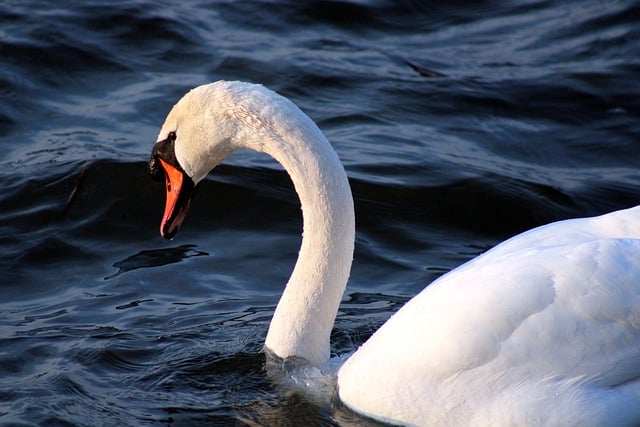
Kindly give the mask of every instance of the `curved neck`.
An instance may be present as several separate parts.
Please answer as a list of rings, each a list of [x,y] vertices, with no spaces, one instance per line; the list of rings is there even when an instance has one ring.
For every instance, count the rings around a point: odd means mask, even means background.
[[[337,155],[317,126],[297,109],[286,111],[293,116],[281,117],[276,126],[267,124],[269,131],[261,135],[259,140],[244,139],[244,146],[267,153],[276,159],[289,174],[300,199],[303,216],[303,236],[298,258],[293,271],[273,316],[265,343],[266,348],[281,358],[300,357],[317,366],[321,365],[328,360],[330,349],[330,335],[347,282],[353,257],[355,228],[353,200],[346,173]]]

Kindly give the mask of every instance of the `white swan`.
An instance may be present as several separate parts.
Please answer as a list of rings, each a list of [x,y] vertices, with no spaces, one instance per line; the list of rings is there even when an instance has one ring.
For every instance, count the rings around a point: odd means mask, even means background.
[[[436,280],[395,314],[343,364],[338,373],[338,393],[345,405],[368,417],[395,424],[487,426],[508,425],[640,425],[640,206],[598,217],[563,221],[534,229],[513,238]],[[318,367],[329,358],[329,336],[348,279],[354,247],[354,209],[347,177],[338,157],[316,125],[290,101],[259,85],[223,81],[194,88],[173,107],[161,130],[149,166],[152,176],[166,177],[167,200],[161,227],[161,235],[171,239],[184,219],[195,185],[232,152],[247,148],[270,154],[289,172],[302,204],[304,233],[299,256],[271,322],[264,347],[281,358],[299,357]]]

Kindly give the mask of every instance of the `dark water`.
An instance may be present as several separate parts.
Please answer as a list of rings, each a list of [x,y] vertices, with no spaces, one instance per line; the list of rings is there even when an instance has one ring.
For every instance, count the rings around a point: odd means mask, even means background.
[[[375,1],[250,2],[90,1],[65,2],[13,1],[0,3],[0,419],[2,425],[362,425],[365,421],[335,402],[321,404],[281,390],[266,378],[262,345],[270,318],[294,262],[300,241],[301,214],[288,177],[274,161],[254,154],[235,155],[208,178],[181,233],[171,243],[159,238],[158,227],[164,203],[162,186],[148,179],[144,166],[164,117],[175,101],[189,88],[222,78],[260,82],[294,100],[325,132],[342,158],[351,180],[357,211],[357,242],[353,272],[334,331],[334,353],[351,352],[411,296],[436,277],[513,234],[551,220],[597,214],[638,204],[640,197],[640,8],[635,1],[395,2]]]

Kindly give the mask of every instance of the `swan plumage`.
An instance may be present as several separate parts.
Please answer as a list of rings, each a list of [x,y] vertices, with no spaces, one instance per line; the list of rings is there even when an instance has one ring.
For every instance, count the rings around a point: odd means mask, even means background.
[[[340,367],[337,378],[340,400],[355,411],[387,423],[416,425],[640,425],[640,206],[596,217],[560,221],[517,235],[434,281],[396,313]],[[303,359],[313,366],[325,365],[329,356],[329,337],[345,288],[352,260],[355,231],[353,203],[347,176],[334,150],[316,125],[290,101],[259,85],[221,81],[193,89],[172,108],[160,132],[149,165],[152,176],[166,179],[167,201],[161,225],[162,236],[173,237],[186,215],[194,188],[212,169],[234,151],[246,148],[271,154],[289,172],[303,209],[303,240],[296,265],[276,309],[264,346],[277,357]]]

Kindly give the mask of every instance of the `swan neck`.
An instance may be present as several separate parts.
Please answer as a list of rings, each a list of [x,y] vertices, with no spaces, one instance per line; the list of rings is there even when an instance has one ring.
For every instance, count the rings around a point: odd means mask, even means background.
[[[303,217],[303,236],[297,262],[274,313],[265,344],[267,350],[284,359],[292,357],[301,358],[318,367],[328,360],[330,352],[329,338],[346,285],[352,263],[355,231],[353,202],[347,176],[337,155],[324,136],[311,120],[304,116],[303,126],[294,131],[278,132],[263,147],[263,151],[275,158],[289,174],[300,199]]]

